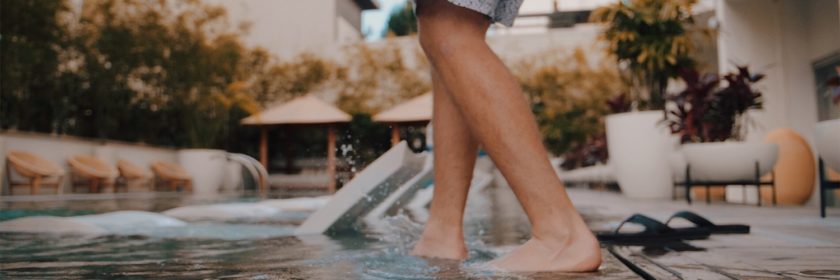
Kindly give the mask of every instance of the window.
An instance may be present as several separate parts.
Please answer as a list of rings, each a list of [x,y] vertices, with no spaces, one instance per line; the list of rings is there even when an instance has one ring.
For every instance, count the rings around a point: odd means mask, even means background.
[[[840,119],[840,104],[836,104],[832,103],[832,89],[826,85],[826,81],[832,77],[840,75],[840,50],[831,55],[819,60],[813,64],[817,92],[818,120],[821,121],[833,119]]]

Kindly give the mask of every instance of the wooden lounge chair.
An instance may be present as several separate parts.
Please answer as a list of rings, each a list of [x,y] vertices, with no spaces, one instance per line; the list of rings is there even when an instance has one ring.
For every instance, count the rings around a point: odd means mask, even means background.
[[[59,194],[59,189],[65,172],[60,166],[50,161],[28,152],[12,150],[7,153],[7,174],[9,174],[10,192],[16,187],[25,186],[30,187],[30,194],[38,194],[41,186],[50,186],[55,188],[55,192]],[[13,180],[10,170],[14,170],[22,176],[28,179],[27,182],[17,182]]]
[[[146,169],[134,164],[129,161],[120,159],[117,163],[117,167],[120,174],[118,180],[125,185],[127,191],[133,186],[143,186],[148,187],[151,189],[154,176]]]
[[[192,191],[192,178],[190,174],[180,166],[174,163],[160,161],[152,162],[151,168],[155,175],[157,183],[157,187],[164,185],[174,192],[180,186],[186,191]]]
[[[113,190],[114,182],[117,176],[117,172],[107,163],[93,156],[87,155],[77,155],[69,158],[67,161],[71,169],[71,173],[73,189],[81,185],[87,185],[89,193],[96,193],[107,187]]]

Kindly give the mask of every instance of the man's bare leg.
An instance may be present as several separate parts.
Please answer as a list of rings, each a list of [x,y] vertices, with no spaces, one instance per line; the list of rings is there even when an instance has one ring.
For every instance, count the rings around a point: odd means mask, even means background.
[[[467,249],[464,242],[463,223],[464,209],[475,163],[477,153],[477,141],[473,138],[460,113],[455,107],[451,100],[449,91],[445,87],[434,69],[432,74],[434,101],[433,111],[434,165],[434,179],[435,185],[434,194],[430,209],[430,215],[421,238],[413,250],[413,255],[451,259],[463,259],[467,257]]]
[[[529,218],[532,228],[532,238],[511,253],[490,263],[495,267],[513,271],[591,271],[597,269],[601,262],[599,244],[574,207],[550,164],[532,113],[516,80],[486,43],[484,37],[490,22],[485,16],[471,10],[456,6],[444,0],[419,0],[417,12],[421,45],[449,92],[455,106],[464,118],[473,135],[479,141],[508,181]]]

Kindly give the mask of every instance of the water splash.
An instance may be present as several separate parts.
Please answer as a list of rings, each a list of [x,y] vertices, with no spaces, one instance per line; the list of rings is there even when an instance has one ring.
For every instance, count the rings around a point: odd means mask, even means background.
[[[352,144],[342,144],[340,147],[341,156],[344,157],[345,157],[350,153],[354,151]]]
[[[346,144],[342,144],[337,148],[339,153],[340,153],[339,157],[350,167],[350,172],[349,176],[341,178],[339,181],[343,184],[346,184],[352,178],[356,176],[357,170],[357,157],[356,152],[353,144],[348,143]],[[347,135],[348,139],[351,139],[350,135]]]
[[[410,219],[408,216],[403,213],[398,213],[400,214],[383,218],[376,226],[378,232],[383,233],[377,236],[380,241],[390,245],[390,247],[398,249],[400,253],[408,254],[413,246],[420,237],[423,229],[423,225]]]

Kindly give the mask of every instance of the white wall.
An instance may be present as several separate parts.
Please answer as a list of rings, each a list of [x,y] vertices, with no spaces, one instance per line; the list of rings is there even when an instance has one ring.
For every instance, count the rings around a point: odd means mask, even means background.
[[[597,37],[603,29],[602,26],[594,24],[578,24],[571,28],[566,28],[550,29],[543,33],[527,34],[499,34],[488,36],[488,43],[493,50],[501,57],[509,61],[514,61],[531,56],[543,54],[547,51],[571,52],[576,48],[582,48],[591,61],[596,61],[604,58],[606,53],[603,48],[598,42]]]
[[[753,115],[759,127],[748,134],[748,141],[762,141],[767,133],[775,128],[788,127],[793,128],[809,141],[812,147],[817,117],[816,83],[812,66],[813,62],[834,52],[840,51],[840,0],[780,0],[776,1],[758,0],[719,0],[716,12],[721,25],[718,43],[720,72],[724,73],[734,70],[734,64],[748,64],[753,70],[767,75],[766,79],[758,85],[764,94],[764,111]]]
[[[719,72],[725,73],[733,70],[733,64],[749,64],[754,71],[759,71],[767,75],[767,79],[761,83],[762,89],[772,89],[764,91],[765,102],[764,107],[764,112],[772,112],[773,114],[762,113],[754,115],[760,125],[766,128],[783,126],[785,107],[783,102],[774,102],[774,100],[784,100],[783,91],[773,90],[783,88],[782,70],[779,59],[780,47],[778,43],[781,39],[778,30],[780,24],[776,15],[779,9],[774,6],[775,1],[722,1],[718,7],[717,12],[721,24],[718,41],[719,45]],[[749,138],[761,139],[768,129],[760,129],[749,134]]]
[[[809,23],[807,31],[810,43],[808,52],[814,54],[818,57],[823,57],[833,52],[840,51],[840,19],[840,1],[826,0],[819,0],[817,1],[809,0],[807,7],[807,16],[806,18]]]
[[[302,52],[322,53],[331,51],[338,45],[362,40],[361,33],[346,22],[342,23],[337,14],[336,0],[301,1],[297,0],[205,0],[206,2],[223,6],[227,8],[231,25],[246,21],[251,23],[249,34],[243,37],[248,46],[262,46],[282,59],[292,57]]]
[[[721,73],[734,70],[734,63],[750,65],[753,70],[766,74],[768,78],[759,85],[765,96],[765,109],[763,113],[757,114],[756,119],[763,127],[750,135],[750,139],[759,140],[763,138],[767,131],[781,127],[792,127],[809,140],[813,139],[814,125],[817,120],[816,92],[812,64],[815,60],[840,50],[840,15],[837,0],[810,0],[806,1],[790,0],[777,1],[755,0],[721,0],[717,11],[721,24],[719,43],[719,60]]]
[[[361,33],[349,22],[343,18],[339,17],[336,20],[336,44],[341,45],[356,43],[362,41]]]

